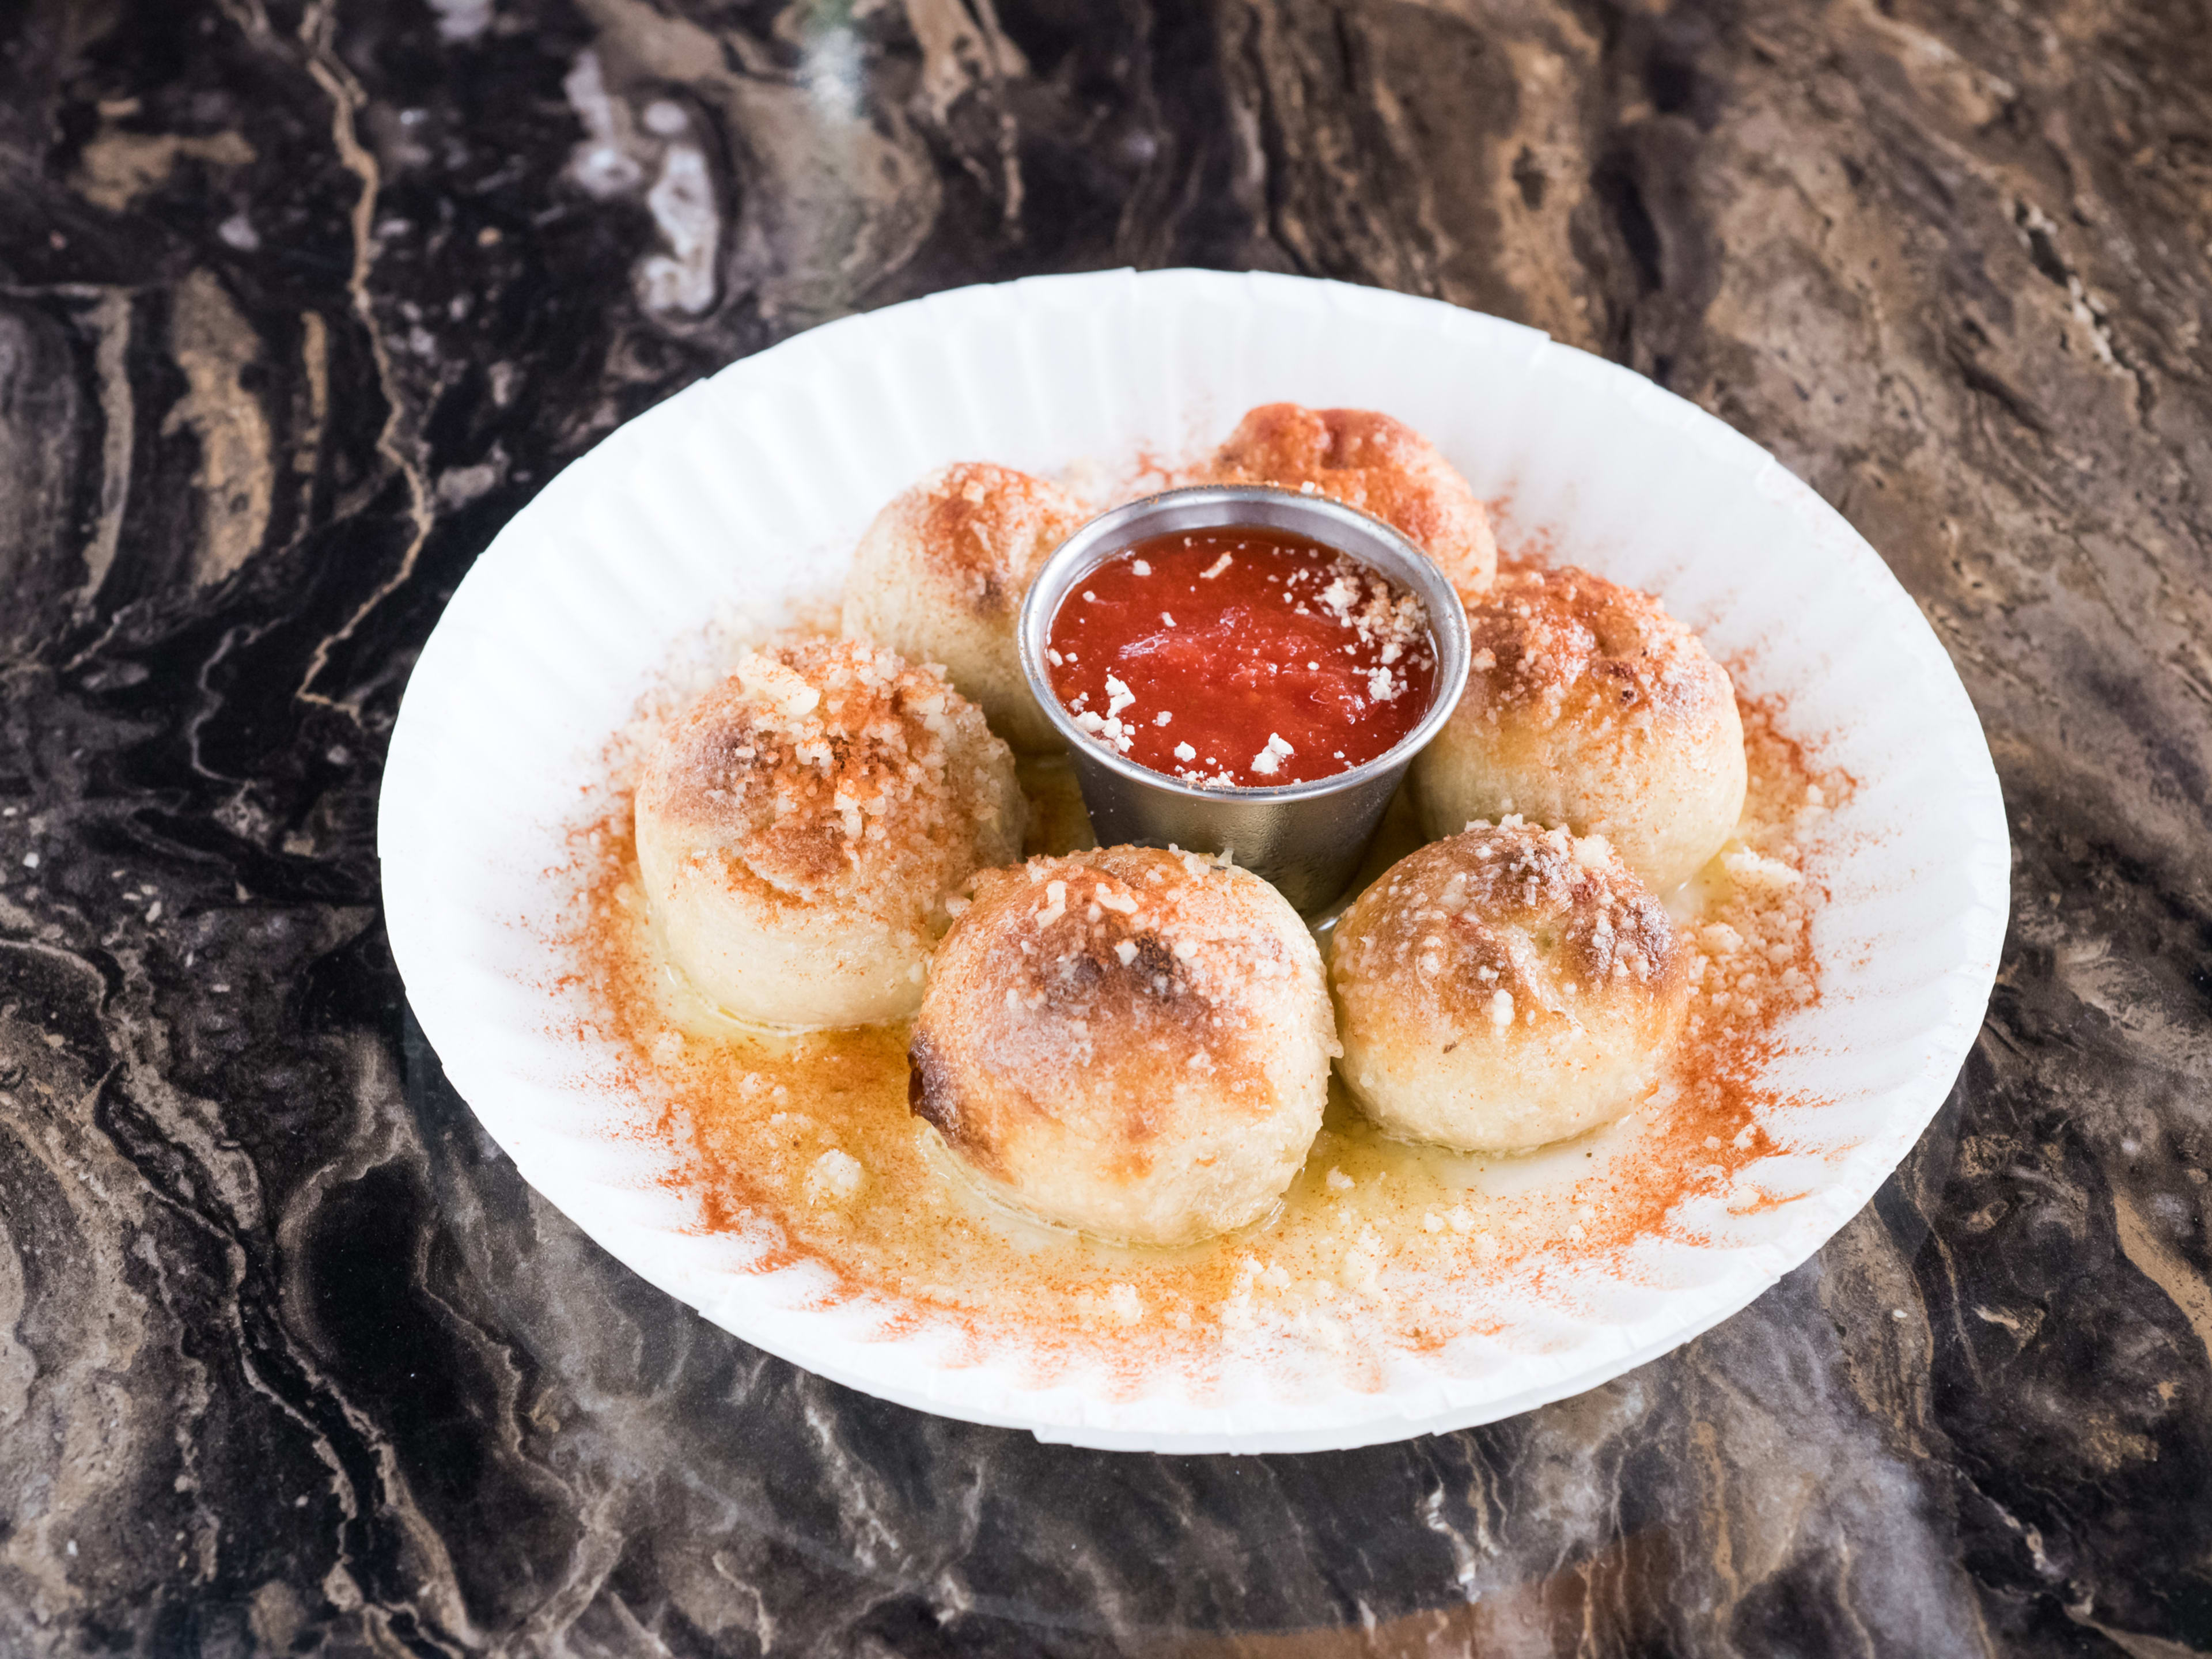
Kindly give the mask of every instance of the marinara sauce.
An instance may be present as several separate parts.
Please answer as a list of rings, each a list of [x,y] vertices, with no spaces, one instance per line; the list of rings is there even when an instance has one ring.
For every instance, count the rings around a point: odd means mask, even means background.
[[[1065,597],[1050,626],[1047,661],[1054,693],[1090,738],[1149,769],[1209,787],[1267,787],[1330,776],[1383,755],[1418,725],[1430,707],[1436,674],[1436,650],[1419,599],[1340,550],[1290,532],[1255,526],[1228,526],[1149,537],[1102,562]]]

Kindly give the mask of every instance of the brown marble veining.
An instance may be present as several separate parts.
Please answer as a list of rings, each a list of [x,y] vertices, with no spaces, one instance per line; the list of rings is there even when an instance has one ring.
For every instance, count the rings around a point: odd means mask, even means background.
[[[1406,1655],[2175,1655],[2212,1650],[2212,15],[2189,2],[1589,0],[23,0],[0,27],[0,1653]],[[957,283],[1118,264],[1281,269],[1407,289],[1498,313],[1629,363],[1772,448],[1880,548],[1949,647],[1989,732],[2015,832],[2014,923],[1987,1024],[1948,1106],[1879,1198],[1810,1264],[1704,1339],[1596,1392],[1480,1431],[1328,1457],[1158,1460],[1073,1452],[878,1406],[746,1349],[628,1276],[530,1193],[477,1129],[410,1027],[380,926],[373,826],[380,754],[414,655],[470,560],[538,484],[626,417],[731,359],[824,319]]]

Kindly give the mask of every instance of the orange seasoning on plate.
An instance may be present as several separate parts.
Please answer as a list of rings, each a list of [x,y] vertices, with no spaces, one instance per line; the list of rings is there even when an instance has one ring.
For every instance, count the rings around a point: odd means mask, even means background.
[[[1434,691],[1437,652],[1419,599],[1339,550],[1293,533],[1261,526],[1224,526],[1149,537],[1112,556],[1083,577],[1061,602],[1048,631],[1047,661],[1054,694],[1090,738],[1144,767],[1208,788],[1272,787],[1332,776],[1385,755],[1425,717]]]

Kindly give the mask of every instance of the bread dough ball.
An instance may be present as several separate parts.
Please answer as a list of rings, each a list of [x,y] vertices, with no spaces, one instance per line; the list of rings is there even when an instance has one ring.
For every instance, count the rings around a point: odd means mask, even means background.
[[[1627,1111],[1655,1082],[1685,1018],[1689,983],[1686,957],[1662,904],[1601,839],[1515,824],[1474,830],[1426,846],[1394,866],[1353,903],[1336,927],[1329,970],[1345,1053],[1338,1068],[1358,1107],[1389,1133],[1466,1150],[1518,1152],[1573,1136]]]
[[[864,1024],[909,1015],[921,1002],[928,953],[950,921],[948,902],[981,868],[1018,859],[1025,814],[1011,753],[937,670],[913,668],[891,653],[857,641],[818,640],[755,651],[673,726],[647,763],[635,799],[636,847],[644,884],[673,960],[706,996],[740,1018],[792,1028]]]
[[[1696,636],[1650,596],[1570,568],[1503,572],[1490,592],[1467,605],[1472,662],[1467,689],[1451,718],[1413,764],[1413,784],[1428,834],[1437,837],[1510,814],[1606,837],[1633,869],[1662,894],[1697,872],[1733,833],[1743,807],[1747,773],[1741,729],[1731,682]]]
[[[1426,552],[1465,597],[1488,588],[1497,565],[1496,543],[1486,510],[1463,477],[1419,432],[1387,415],[1357,409],[1315,410],[1284,402],[1251,409],[1212,459],[1206,474],[1214,482],[1257,483],[1312,491],[1382,520]]]
[[[894,498],[878,515],[858,545],[846,585],[842,625],[847,634],[875,641],[915,661],[942,664],[958,692],[981,708],[993,730],[1024,753],[1049,753],[1063,746],[1021,673],[1016,623],[1027,588],[1051,552],[1093,514],[1085,503],[1054,485],[1012,469],[984,463],[963,463],[944,468]]]
[[[910,1103],[988,1191],[1029,1214],[1111,1240],[1152,1244],[1185,1243],[1240,1227],[1265,1215],[1295,1176],[1321,1124],[1335,1038],[1322,963],[1312,937],[1288,903],[1259,877],[1190,854],[1121,846],[987,873],[937,956],[911,1044]]]

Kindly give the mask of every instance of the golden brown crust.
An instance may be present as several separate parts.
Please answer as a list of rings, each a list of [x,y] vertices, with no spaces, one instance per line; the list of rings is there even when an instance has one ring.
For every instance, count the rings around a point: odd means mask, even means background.
[[[641,781],[640,807],[664,824],[688,826],[702,853],[710,848],[726,884],[766,904],[833,902],[886,915],[932,902],[936,884],[921,890],[885,878],[941,864],[947,848],[973,842],[978,823],[1000,817],[994,797],[965,751],[991,743],[978,714],[952,692],[938,671],[910,667],[893,654],[851,641],[813,640],[750,652],[727,681],[707,693],[669,732]]]
[[[978,462],[949,465],[901,493],[881,510],[856,547],[846,587],[842,623],[848,635],[874,640],[918,662],[942,664],[961,694],[979,705],[999,735],[1024,751],[1052,752],[1059,741],[1022,675],[1014,632],[1022,599],[1044,561],[1090,514],[1085,503],[1053,484],[1007,467]]]
[[[1035,1214],[1107,1235],[1166,1243],[1239,1224],[1282,1191],[1317,1125],[1334,1039],[1318,955],[1294,913],[1258,878],[1187,854],[1115,847],[987,872],[937,954],[910,1048],[910,1104],[961,1158]]]
[[[1473,664],[1464,702],[1475,714],[1553,720],[1584,712],[1632,722],[1642,713],[1679,725],[1706,720],[1718,704],[1733,702],[1731,683],[1689,628],[1666,612],[1655,599],[1571,566],[1502,571],[1488,592],[1467,605]]]
[[[1571,1136],[1626,1111],[1650,1087],[1680,1030],[1689,996],[1689,959],[1662,905],[1601,839],[1537,830],[1514,820],[1437,841],[1400,862],[1357,901],[1339,923],[1330,969],[1344,1051],[1340,1073],[1360,1109],[1391,1133],[1474,1150],[1521,1151]]]
[[[1358,900],[1338,929],[1337,981],[1413,986],[1448,1019],[1469,1022],[1488,1018],[1498,991],[1512,995],[1519,1016],[1534,1008],[1544,1018],[1580,1018],[1600,996],[1669,1000],[1687,972],[1674,924],[1663,906],[1601,842],[1510,823],[1474,830],[1424,847],[1396,865]]]
[[[914,669],[892,653],[858,641],[816,640],[757,650],[672,726],[641,776],[635,815],[639,871],[669,954],[702,994],[740,1018],[799,1028],[866,1024],[909,1015],[921,1002],[928,953],[975,870],[1018,857],[1026,815],[1011,752],[936,670]]]
[[[1479,594],[1489,586],[1497,565],[1496,543],[1486,511],[1464,479],[1417,430],[1384,414],[1351,409],[1316,410],[1284,402],[1253,408],[1214,455],[1206,474],[1212,482],[1263,483],[1287,489],[1307,488],[1388,522],[1430,556],[1466,597]]]
[[[1088,517],[1083,504],[1053,484],[1008,467],[972,461],[950,465],[903,494],[884,509],[885,516],[896,516],[921,564],[949,579],[946,593],[965,599],[967,610],[981,619],[1012,619],[1028,586],[1051,551]]]
[[[1263,1111],[1269,1103],[1264,1055],[1248,1052],[1239,1038],[1258,1024],[1249,1000],[1278,982],[1287,988],[1293,968],[1279,937],[1249,925],[1233,886],[1237,878],[1202,860],[1152,848],[1113,847],[981,874],[974,903],[945,938],[931,985],[987,982],[993,993],[969,1002],[969,1049],[1005,1087],[1036,1098],[1042,1113],[1074,1069],[1137,1059],[1150,1066],[1190,1067],[1199,1059],[1226,1105],[1242,1111]],[[1124,1091],[1117,1134],[1134,1151],[1152,1136],[1146,1089]]]
[[[1435,740],[1416,758],[1411,784],[1432,836],[1510,814],[1607,838],[1640,876],[1664,892],[1694,874],[1727,840],[1742,808],[1747,774],[1741,723],[1729,678],[1690,629],[1668,614],[1655,598],[1571,568],[1504,570],[1489,592],[1468,603],[1471,668],[1464,695]]]

